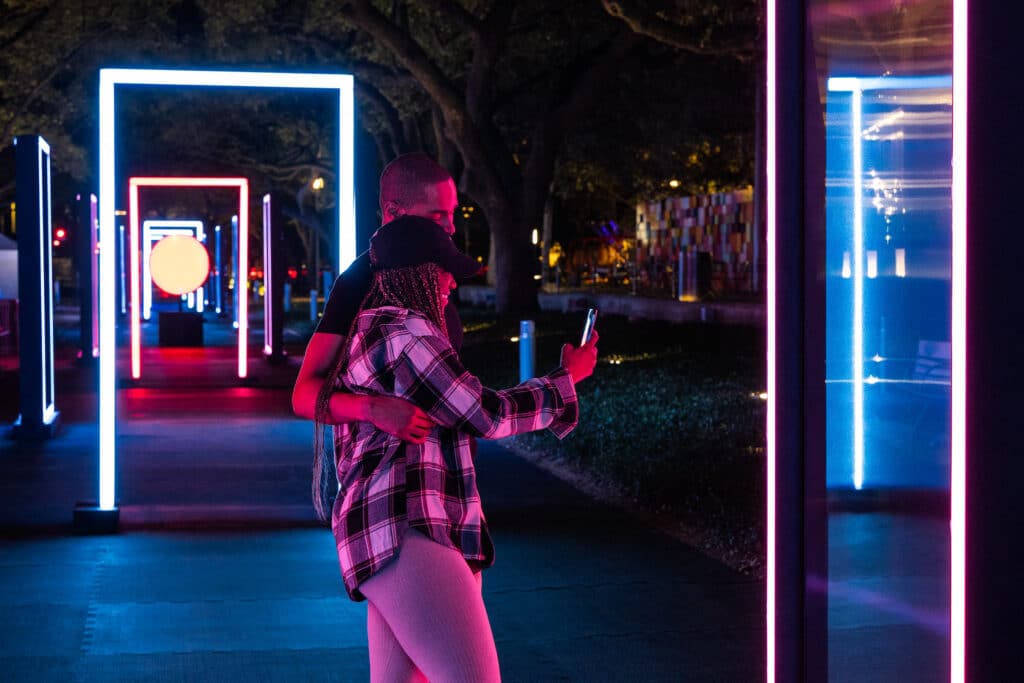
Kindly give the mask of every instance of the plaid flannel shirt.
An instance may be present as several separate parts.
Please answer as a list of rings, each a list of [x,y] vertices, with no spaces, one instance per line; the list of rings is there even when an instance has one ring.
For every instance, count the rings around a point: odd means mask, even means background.
[[[456,549],[475,567],[491,567],[495,553],[480,503],[474,465],[476,450],[474,437],[498,438],[548,427],[560,439],[574,428],[578,419],[577,397],[571,377],[564,368],[503,391],[490,390],[465,370],[446,336],[436,325],[417,312],[395,307],[381,307],[360,313],[349,346],[349,362],[342,381],[354,393],[398,396],[415,404],[437,423],[421,446],[405,442],[364,422],[337,425],[334,434],[339,493],[332,510],[332,524],[345,586],[352,600],[364,599],[357,586],[380,570],[396,552],[405,529],[418,529],[439,544]]]

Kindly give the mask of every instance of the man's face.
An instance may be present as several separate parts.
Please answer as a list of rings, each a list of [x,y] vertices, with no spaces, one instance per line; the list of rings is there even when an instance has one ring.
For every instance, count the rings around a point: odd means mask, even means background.
[[[458,199],[455,184],[451,178],[441,182],[424,186],[422,199],[407,207],[398,208],[396,217],[402,215],[413,215],[433,221],[442,227],[448,235],[453,235],[455,231],[454,222],[454,213],[458,205]]]
[[[451,292],[455,290],[457,286],[456,280],[451,274],[446,271],[442,270],[438,277],[439,295],[441,301],[442,307],[446,307],[448,304]]]

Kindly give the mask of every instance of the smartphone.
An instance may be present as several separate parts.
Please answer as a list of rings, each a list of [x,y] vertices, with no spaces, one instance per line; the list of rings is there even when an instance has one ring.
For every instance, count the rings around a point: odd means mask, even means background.
[[[592,308],[588,310],[581,340],[581,346],[587,344],[589,341],[595,326],[598,313],[597,309]]]

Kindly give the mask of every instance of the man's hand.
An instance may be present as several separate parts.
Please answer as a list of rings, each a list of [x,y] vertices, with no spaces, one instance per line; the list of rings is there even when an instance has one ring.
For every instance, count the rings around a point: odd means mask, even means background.
[[[425,441],[428,434],[435,424],[423,411],[413,404],[399,398],[383,396],[367,397],[368,401],[366,419],[379,429],[410,443],[421,444]]]
[[[596,345],[599,337],[596,329],[592,332],[589,342],[577,348],[569,344],[562,345],[561,364],[569,373],[575,384],[592,375],[598,354]]]

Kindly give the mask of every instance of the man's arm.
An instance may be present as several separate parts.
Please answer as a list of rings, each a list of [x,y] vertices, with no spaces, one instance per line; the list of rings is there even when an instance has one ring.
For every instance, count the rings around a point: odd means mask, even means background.
[[[393,397],[360,395],[336,390],[331,396],[328,406],[327,424],[338,424],[357,421],[369,422],[383,431],[413,443],[422,443],[434,424],[423,411],[407,401]],[[345,340],[344,335],[316,332],[312,336],[306,350],[293,391],[292,405],[295,415],[311,420],[315,419],[317,397]]]

